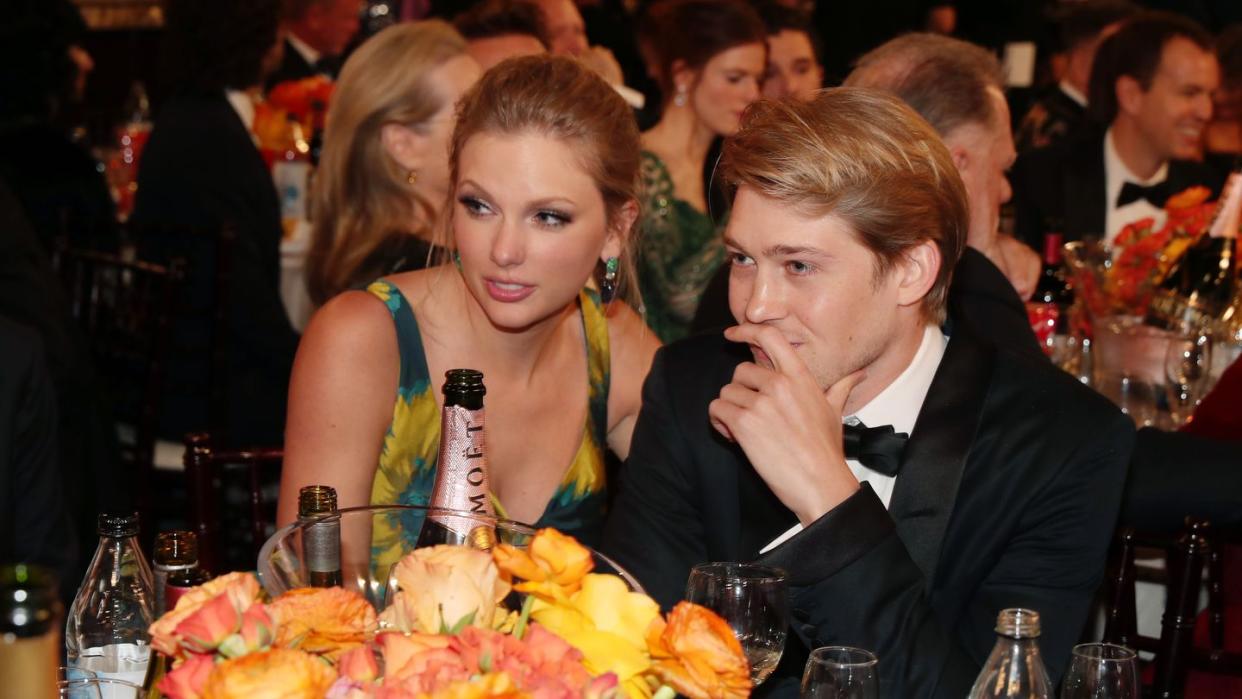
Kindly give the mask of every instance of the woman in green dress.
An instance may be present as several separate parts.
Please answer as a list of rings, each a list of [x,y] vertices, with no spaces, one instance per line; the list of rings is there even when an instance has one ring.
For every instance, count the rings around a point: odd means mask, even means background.
[[[296,516],[297,489],[312,482],[336,487],[341,507],[369,504],[426,504],[432,492],[438,448],[440,385],[448,368],[467,367],[483,371],[487,388],[487,440],[492,493],[501,514],[538,526],[554,526],[593,544],[599,538],[605,507],[604,451],[626,457],[640,402],[640,389],[659,341],[625,303],[602,301],[591,279],[603,269],[602,291],[624,278],[631,229],[637,217],[638,133],[625,103],[604,81],[568,58],[531,56],[507,60],[486,73],[462,100],[450,147],[450,191],[445,215],[456,262],[378,279],[365,291],[345,292],[315,314],[300,346],[293,373],[278,521],[289,522]],[[414,522],[377,520],[371,539],[373,561],[392,562],[419,532]]]
[[[639,280],[642,287],[646,320],[664,343],[686,336],[703,290],[725,257],[719,226],[723,212],[709,212],[704,173],[708,153],[715,139],[736,133],[743,111],[760,96],[766,56],[766,30],[755,10],[739,0],[677,0],[664,6],[656,5],[649,19],[659,63],[658,75],[666,98],[659,121],[642,135],[643,215],[640,224],[642,239],[639,261]]]

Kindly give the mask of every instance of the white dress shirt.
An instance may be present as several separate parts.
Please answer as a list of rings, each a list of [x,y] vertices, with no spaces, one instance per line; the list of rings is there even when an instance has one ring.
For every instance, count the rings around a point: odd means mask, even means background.
[[[1087,98],[1080,91],[1067,81],[1063,80],[1058,83],[1059,89],[1067,96],[1081,107],[1086,108],[1088,104]]]
[[[1104,158],[1106,182],[1105,193],[1105,223],[1104,242],[1109,245],[1126,225],[1144,218],[1153,217],[1157,229],[1165,224],[1166,212],[1143,198],[1120,207],[1116,206],[1117,199],[1125,182],[1131,182],[1144,186],[1157,184],[1167,178],[1168,164],[1164,163],[1152,177],[1145,179],[1138,177],[1125,165],[1117,151],[1113,139],[1113,131],[1110,126],[1104,137]]]
[[[897,378],[857,412],[843,419],[844,424],[861,423],[868,427],[891,425],[897,433],[912,434],[917,418],[945,351],[948,341],[938,327],[930,325],[925,328],[924,335],[918,350],[908,366]],[[890,502],[896,478],[873,470],[855,460],[847,459],[846,463],[860,483],[866,480],[887,509]],[[799,523],[765,546],[760,553],[769,551],[801,531],[803,526]]]

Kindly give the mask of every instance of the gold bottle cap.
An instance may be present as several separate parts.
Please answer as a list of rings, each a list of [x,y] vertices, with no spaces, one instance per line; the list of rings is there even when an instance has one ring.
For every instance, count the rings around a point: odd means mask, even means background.
[[[468,544],[473,548],[484,551],[489,551],[493,549],[496,543],[495,531],[490,526],[484,525],[480,525],[472,528],[468,536]]]

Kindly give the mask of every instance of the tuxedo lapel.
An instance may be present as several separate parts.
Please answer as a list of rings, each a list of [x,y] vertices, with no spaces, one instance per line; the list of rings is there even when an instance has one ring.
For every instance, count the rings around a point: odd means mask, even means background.
[[[1081,240],[1087,237],[1103,237],[1107,208],[1106,195],[1106,180],[1104,164],[1103,137],[1102,133],[1098,138],[1083,139],[1081,148],[1073,153],[1064,172],[1063,193],[1064,200],[1065,232],[1068,241]]]
[[[911,557],[923,572],[929,587],[933,584],[943,536],[953,509],[965,464],[979,424],[995,361],[994,350],[986,347],[963,329],[959,323],[935,375],[902,458],[901,474],[896,479],[889,509],[900,537]]]

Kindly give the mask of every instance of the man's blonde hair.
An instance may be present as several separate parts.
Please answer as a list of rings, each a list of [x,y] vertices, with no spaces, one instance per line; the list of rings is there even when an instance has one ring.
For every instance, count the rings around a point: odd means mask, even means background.
[[[934,283],[923,302],[924,316],[933,323],[944,322],[951,273],[964,247],[969,219],[964,186],[948,151],[930,125],[896,97],[877,91],[858,88],[839,88],[820,91],[812,101],[759,102],[749,110],[737,135],[725,141],[721,168],[731,186],[745,186],[766,197],[782,202],[809,218],[832,215],[846,222],[875,257],[877,281],[912,247],[928,239],[938,246],[942,262]]]

